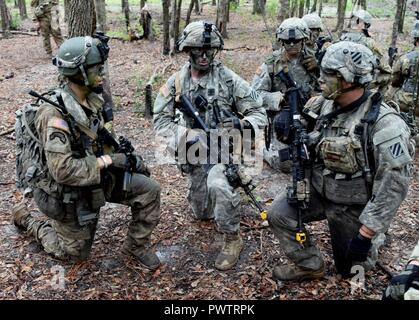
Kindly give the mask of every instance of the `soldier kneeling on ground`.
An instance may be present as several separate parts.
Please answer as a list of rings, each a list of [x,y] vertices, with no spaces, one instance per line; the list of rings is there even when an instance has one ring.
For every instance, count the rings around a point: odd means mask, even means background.
[[[54,62],[65,81],[63,85],[48,93],[50,102],[18,111],[16,124],[17,146],[17,166],[18,188],[32,195],[39,209],[49,219],[45,220],[38,220],[30,214],[23,203],[14,207],[13,212],[14,224],[35,238],[43,247],[45,251],[58,258],[78,261],[87,259],[90,253],[98,221],[100,208],[107,202],[120,203],[131,207],[132,219],[129,225],[127,238],[122,249],[124,253],[134,256],[140,264],[149,269],[156,269],[160,263],[159,258],[149,247],[151,233],[158,223],[160,210],[160,185],[150,177],[150,173],[140,156],[133,154],[133,149],[128,141],[120,138],[120,144],[115,140],[110,125],[112,118],[108,108],[105,113],[103,100],[99,95],[103,90],[104,64],[108,57],[109,48],[105,37],[88,36],[67,39],[60,48]],[[26,121],[31,113],[34,121]]]

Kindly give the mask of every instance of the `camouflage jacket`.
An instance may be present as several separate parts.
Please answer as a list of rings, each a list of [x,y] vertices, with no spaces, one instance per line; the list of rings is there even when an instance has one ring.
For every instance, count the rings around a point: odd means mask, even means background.
[[[165,141],[169,146],[169,148],[177,148],[179,141],[184,136],[188,128],[192,128],[193,124],[193,120],[179,111],[175,106],[176,78],[178,76],[180,87],[180,93],[186,95],[190,100],[193,103],[198,95],[201,95],[207,99],[209,105],[203,110],[199,110],[200,116],[209,128],[214,128],[215,122],[214,107],[215,103],[221,110],[226,110],[234,112],[240,118],[249,122],[255,131],[262,129],[266,126],[267,122],[266,112],[262,107],[262,99],[257,92],[252,89],[248,83],[220,62],[215,60],[212,65],[209,73],[204,76],[197,82],[191,81],[190,70],[190,62],[186,63],[178,73],[173,74],[161,88],[154,104],[154,126],[158,134],[167,137]]]
[[[317,119],[315,129],[310,135],[316,137],[312,143],[315,156],[312,172],[311,181],[314,188],[324,197],[332,202],[344,205],[361,205],[365,206],[359,218],[360,222],[376,232],[385,232],[404,198],[406,197],[410,178],[413,170],[414,144],[410,137],[410,130],[399,114],[381,101],[377,120],[367,129],[367,137],[364,137],[361,122],[372,108],[372,93],[359,105],[355,105],[347,111],[329,119],[324,116],[336,110],[337,106],[330,100],[325,100],[322,96],[313,98],[305,105],[305,111]],[[370,167],[372,176],[368,182],[368,173],[364,169]]]
[[[95,152],[98,150],[94,140],[88,139],[80,130],[74,130],[64,118],[62,112],[55,107],[47,103],[43,103],[35,116],[35,126],[44,151],[48,172],[47,176],[38,183],[38,187],[42,189],[49,194],[59,196],[63,186],[76,187],[81,187],[97,185],[101,182],[100,170],[97,163]],[[93,93],[89,95],[87,99],[89,105],[82,108],[76,97],[68,87],[54,90],[61,95],[61,97],[66,109],[79,125],[92,129],[95,122],[95,127],[94,131],[104,126],[104,122],[101,111],[103,101],[101,97]],[[80,141],[89,141],[92,143],[82,145]],[[58,101],[55,95],[51,95],[51,100]]]
[[[31,2],[31,6],[32,8],[33,6],[34,10],[35,19],[44,18],[44,17],[48,17],[51,15],[52,9],[54,6],[58,5],[58,0],[32,0]]]
[[[287,67],[292,78],[301,86],[303,91],[308,97],[313,96],[318,87],[317,79],[315,73],[306,70],[302,63],[303,55],[296,59],[291,61],[286,57],[284,48],[279,50],[275,51],[267,57],[265,61],[259,68],[252,82],[252,87],[263,97],[263,105],[266,110],[275,111],[279,111],[283,99],[283,95],[286,91],[286,85],[277,77],[274,76],[286,67]],[[308,50],[306,54],[310,54]]]

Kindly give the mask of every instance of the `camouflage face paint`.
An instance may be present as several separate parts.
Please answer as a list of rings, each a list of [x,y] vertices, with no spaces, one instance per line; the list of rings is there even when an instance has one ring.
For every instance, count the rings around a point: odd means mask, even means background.
[[[320,87],[322,91],[322,96],[326,99],[331,100],[335,100],[340,94],[340,92],[342,88],[342,84],[341,80],[336,74],[332,74],[326,73],[322,70],[320,72],[319,84],[320,82]]]

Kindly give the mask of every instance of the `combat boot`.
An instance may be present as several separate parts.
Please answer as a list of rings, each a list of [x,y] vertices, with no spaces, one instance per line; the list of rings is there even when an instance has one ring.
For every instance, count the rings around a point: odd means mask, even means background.
[[[13,220],[14,225],[18,228],[22,230],[26,231],[28,227],[30,218],[32,217],[25,204],[26,203],[20,203],[18,204],[13,206],[12,210]]]
[[[243,247],[243,241],[239,233],[233,234],[224,234],[224,241],[223,246],[221,251],[218,255],[215,262],[215,267],[219,270],[225,271],[232,268],[237,262],[239,258],[241,251]]]
[[[139,247],[135,247],[135,246],[129,243],[129,241],[125,241],[124,246],[123,244],[122,252],[127,255],[133,256],[142,266],[148,269],[153,270],[157,269],[160,265],[160,261],[157,255],[152,251],[144,246]]]
[[[288,281],[300,281],[318,279],[324,277],[325,273],[324,268],[323,264],[318,270],[304,269],[294,265],[278,265],[274,267],[273,273],[273,277],[275,280]]]

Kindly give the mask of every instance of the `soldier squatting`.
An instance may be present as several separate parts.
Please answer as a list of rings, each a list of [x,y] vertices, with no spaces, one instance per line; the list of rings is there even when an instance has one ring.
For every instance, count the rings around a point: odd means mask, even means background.
[[[304,226],[312,221],[328,219],[336,272],[349,278],[352,265],[361,265],[367,270],[373,268],[377,260],[379,246],[408,190],[417,140],[418,66],[419,22],[413,29],[414,49],[397,59],[392,69],[384,62],[382,53],[368,33],[372,18],[368,12],[361,10],[353,14],[351,25],[338,41],[320,34],[325,28],[317,14],[283,20],[276,32],[279,50],[272,52],[256,72],[251,85],[215,58],[225,43],[214,24],[202,21],[192,22],[184,30],[177,44],[179,50],[188,53],[189,59],[160,89],[154,104],[154,126],[188,181],[188,199],[194,218],[204,220],[213,219],[223,236],[223,244],[214,263],[218,270],[229,270],[236,265],[244,245],[240,232],[240,187],[250,191],[253,172],[233,142],[215,143],[208,138],[215,133],[219,136],[238,136],[238,140],[251,146],[257,153],[261,135],[265,137],[261,151],[269,166],[292,174],[292,183],[283,194],[279,194],[267,212],[269,225],[289,260],[289,264],[273,266],[273,279],[285,281],[298,281],[320,278],[325,275],[323,258]],[[16,113],[18,188],[28,197],[33,197],[39,209],[49,219],[40,221],[29,213],[23,202],[13,208],[13,222],[38,241],[46,252],[59,259],[79,261],[89,258],[101,207],[108,201],[130,206],[132,215],[122,252],[134,257],[144,267],[155,270],[160,264],[159,258],[150,247],[150,236],[160,219],[160,185],[150,177],[150,172],[141,156],[137,155],[128,140],[117,137],[112,125],[113,115],[101,99],[104,65],[109,55],[108,38],[102,34],[69,39],[63,42],[59,31],[54,31],[51,21],[51,2],[38,12],[46,52],[52,53],[48,35],[53,34],[59,48],[53,62],[62,78],[62,84],[39,99],[39,104],[27,105]],[[405,270],[392,280],[384,295],[388,299],[418,298],[419,282],[419,244],[415,249]],[[31,1],[38,9],[41,1]]]

